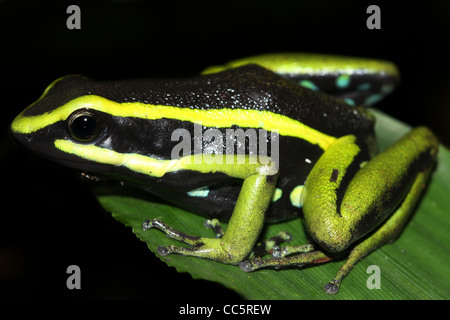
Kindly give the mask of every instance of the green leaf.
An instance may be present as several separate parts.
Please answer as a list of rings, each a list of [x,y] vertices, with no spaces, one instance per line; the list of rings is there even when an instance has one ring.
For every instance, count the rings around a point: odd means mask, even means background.
[[[386,245],[372,253],[357,264],[350,274],[343,280],[340,292],[334,296],[325,294],[322,287],[333,278],[344,261],[338,261],[301,268],[290,268],[278,270],[264,269],[250,273],[245,273],[237,266],[228,265],[197,258],[172,255],[159,258],[179,272],[189,272],[194,279],[204,279],[217,282],[237,292],[246,299],[448,299],[450,295],[450,235],[449,231],[450,185],[450,151],[441,146],[439,153],[437,165],[426,193],[404,231],[394,243]],[[131,227],[136,236],[147,244],[150,250],[155,253],[159,245],[180,244],[168,238],[158,230],[143,231],[141,227],[143,221],[147,219],[159,218],[174,228],[192,235],[213,237],[213,232],[203,226],[204,218],[165,204],[148,202],[137,197],[110,195],[102,195],[97,197],[106,210],[112,212],[113,217],[127,226]],[[384,149],[409,130],[408,126],[376,110],[372,110],[377,118],[376,132],[380,148]],[[296,219],[288,222],[266,226],[262,234],[262,238],[270,237],[281,231],[287,231],[294,235],[293,244],[303,244],[306,240],[301,219]],[[371,265],[379,266],[381,273],[381,289],[368,289],[366,283],[370,274],[365,271]]]

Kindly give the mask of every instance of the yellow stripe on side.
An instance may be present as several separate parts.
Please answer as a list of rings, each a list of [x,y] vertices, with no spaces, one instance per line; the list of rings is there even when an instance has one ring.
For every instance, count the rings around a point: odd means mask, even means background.
[[[207,173],[220,172],[235,178],[244,179],[257,172],[269,175],[275,174],[277,169],[270,164],[263,165],[255,159],[252,159],[248,156],[243,156],[244,160],[238,162],[239,155],[235,155],[233,161],[230,161],[227,155],[222,155],[222,159],[217,159],[217,162],[210,161],[211,163],[205,162],[204,158],[200,159],[200,166],[197,154],[183,157],[179,159],[167,160],[162,160],[139,154],[131,153],[121,153],[93,145],[79,144],[69,140],[58,139],[54,144],[56,148],[66,153],[75,155],[81,158],[98,163],[125,167],[135,172],[158,178],[169,172],[174,172],[180,170],[194,170],[198,172]]]
[[[74,111],[81,108],[95,109],[115,116],[126,117],[133,117],[151,120],[166,118],[192,122],[198,122],[207,127],[227,128],[234,125],[246,128],[261,128],[269,131],[278,130],[280,135],[296,137],[320,146],[324,151],[337,139],[323,133],[286,116],[267,111],[250,110],[240,109],[211,109],[207,110],[199,109],[182,108],[170,106],[145,104],[141,103],[118,103],[99,96],[92,95],[88,95],[77,98],[54,110],[48,113],[34,116],[26,117],[21,114],[13,121],[12,128],[14,132],[26,134],[36,131],[59,121],[65,120]]]

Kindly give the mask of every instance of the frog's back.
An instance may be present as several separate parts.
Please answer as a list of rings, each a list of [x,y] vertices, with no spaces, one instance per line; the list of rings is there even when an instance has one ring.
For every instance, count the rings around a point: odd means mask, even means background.
[[[136,95],[132,100],[157,105],[168,105],[182,108],[207,109],[237,109],[267,111],[287,116],[323,133],[337,137],[349,134],[372,134],[374,118],[362,108],[354,107],[335,97],[302,87],[295,82],[257,65],[248,65],[218,73],[200,76],[187,79],[166,81],[154,81],[150,84],[144,82],[135,84],[120,83],[121,86],[131,85]],[[129,98],[129,89],[124,87],[125,96]],[[120,102],[120,95],[113,99]],[[141,87],[141,92],[135,89]]]
[[[295,82],[257,65],[248,65],[219,73],[199,77],[188,80],[184,83],[186,91],[175,84],[174,93],[179,95],[174,100],[181,107],[216,109],[224,108],[237,109],[248,109],[271,112],[283,115],[298,121],[325,134],[337,137],[349,134],[372,134],[374,120],[371,114],[362,108],[351,106],[342,100],[327,94],[302,87]],[[196,106],[190,100],[179,99],[180,95],[189,97],[189,92],[195,92],[197,95]],[[198,92],[202,90],[202,95],[199,96]],[[174,83],[168,83],[169,86]]]
[[[73,78],[65,79],[64,83],[57,83],[74,89],[69,91],[61,90],[56,91],[55,97],[47,97],[47,99],[56,99],[54,105],[61,105],[76,97],[88,94],[101,96],[110,100],[120,103],[128,102],[133,103],[138,102],[150,105],[160,105],[203,110],[220,109],[236,109],[266,111],[283,115],[300,122],[325,134],[337,137],[349,134],[362,135],[373,134],[373,117],[362,108],[354,107],[339,99],[321,92],[310,90],[299,85],[295,82],[257,65],[247,65],[217,73],[204,75],[183,79],[139,79],[120,81],[97,82],[82,78]],[[31,112],[38,114],[48,110],[39,110],[39,106],[35,105]],[[62,97],[57,96],[58,91],[62,93]],[[71,81],[79,82],[72,86]],[[45,106],[51,105],[47,100]]]

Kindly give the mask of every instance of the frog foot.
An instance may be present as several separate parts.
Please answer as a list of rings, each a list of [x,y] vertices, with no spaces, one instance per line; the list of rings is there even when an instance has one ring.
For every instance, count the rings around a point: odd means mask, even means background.
[[[271,268],[278,269],[283,267],[292,266],[301,267],[307,264],[315,264],[324,263],[334,259],[340,255],[330,254],[320,250],[315,250],[312,244],[305,244],[307,245],[295,246],[285,246],[270,255],[273,257],[264,259],[258,258],[242,261],[239,265],[241,269],[246,272],[251,272],[263,268]],[[341,269],[334,279],[332,280],[324,286],[324,291],[329,294],[334,294],[338,293],[341,280],[353,267],[355,263],[351,258]],[[294,253],[301,253],[299,254],[292,254]]]
[[[200,237],[190,235],[179,231],[169,226],[161,220],[157,219],[147,220],[142,223],[142,229],[145,231],[154,228],[158,229],[164,232],[168,237],[187,244],[193,246],[199,245]],[[159,252],[161,247],[157,249]],[[159,253],[161,254],[165,255],[167,254]]]
[[[172,245],[164,246],[159,246],[157,250],[158,254],[165,256],[172,254],[177,254],[185,256],[191,256],[198,257],[229,264],[238,264],[245,256],[245,251],[234,250],[236,251],[227,250],[229,247],[226,242],[222,238],[223,232],[218,221],[215,219],[206,221],[203,225],[214,230],[217,238],[209,238],[194,236],[181,232],[169,226],[159,219],[145,220],[142,225],[143,230],[147,230],[155,228],[165,233],[170,238],[189,245],[191,247],[181,247]]]
[[[254,271],[258,269],[271,267],[277,269],[282,267],[291,266],[295,266],[300,267],[306,264],[321,263],[329,261],[333,259],[333,257],[329,256],[325,253],[319,250],[313,250],[312,245],[308,244],[303,246],[294,246],[290,249],[285,249],[288,247],[281,248],[279,252],[280,256],[276,257],[268,258],[264,259],[258,258],[247,260],[242,261],[239,265],[241,269],[246,272]],[[287,256],[283,256],[294,250],[294,249],[303,250],[301,254]]]

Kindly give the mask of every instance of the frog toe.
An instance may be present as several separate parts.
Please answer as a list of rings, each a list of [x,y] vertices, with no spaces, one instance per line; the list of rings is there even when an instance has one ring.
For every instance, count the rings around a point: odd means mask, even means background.
[[[242,271],[246,272],[250,272],[259,268],[263,263],[262,259],[257,258],[255,259],[249,260],[245,260],[239,263],[239,266]]]
[[[201,244],[201,237],[195,236],[190,235],[179,231],[169,226],[161,220],[157,219],[153,219],[151,220],[147,220],[142,223],[142,227],[144,231],[149,230],[153,228],[157,229],[163,232],[170,238],[184,243],[192,246],[196,246]]]
[[[260,257],[265,255],[268,253],[272,255],[272,257],[278,257],[281,250],[279,244],[286,242],[290,242],[292,239],[292,235],[286,232],[279,232],[277,235],[259,243],[254,247],[252,252],[249,257],[250,259],[256,257]]]
[[[282,256],[281,250],[282,251],[280,246],[276,245],[274,246],[273,247],[271,251],[271,257],[273,258],[277,258]]]
[[[209,220],[209,219],[204,221],[204,226],[209,229],[212,229],[215,233],[217,239],[219,239],[223,237],[224,233],[222,228],[218,219],[213,219]]]
[[[166,256],[170,254],[171,252],[167,246],[159,246],[157,250],[158,254],[162,256]]]
[[[328,283],[324,286],[324,291],[328,294],[337,294],[339,291],[339,286],[336,282],[335,284],[333,281]]]

